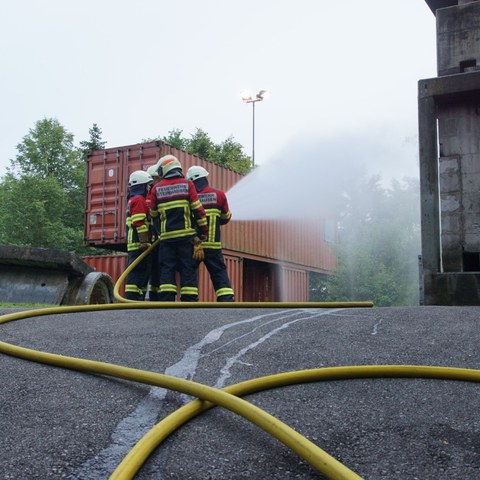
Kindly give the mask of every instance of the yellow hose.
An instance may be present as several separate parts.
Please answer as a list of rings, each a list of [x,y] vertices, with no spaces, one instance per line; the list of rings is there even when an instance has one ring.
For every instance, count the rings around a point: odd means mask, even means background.
[[[275,308],[334,308],[373,307],[373,302],[369,301],[361,302],[219,302],[181,302],[181,308]],[[121,296],[119,292],[120,288],[127,276],[151,251],[159,242],[158,238],[154,243],[129,265],[118,279],[114,287],[114,296],[117,301],[123,303],[131,303],[139,306],[147,304],[146,308],[158,307],[167,308],[179,308],[179,302],[146,302],[127,299]]]
[[[160,239],[157,239],[136,259],[128,266],[119,278],[116,283],[114,287],[114,291],[113,293],[116,300],[123,303],[127,303],[136,302],[133,300],[127,299],[121,296],[119,292],[121,286],[125,280],[127,276],[135,266],[139,264],[155,247],[159,243]]]
[[[93,361],[38,351],[0,342],[0,352],[23,359],[89,373],[95,373],[165,388],[190,395],[216,404],[242,416],[272,435],[291,449],[317,469],[332,478],[350,480],[361,478],[327,453],[293,429],[261,409],[240,398],[221,390],[194,382],[162,374],[120,366],[103,362]]]
[[[449,379],[480,382],[480,371],[460,368],[404,365],[378,365],[333,367],[278,374],[247,381],[219,390],[198,383],[161,374],[105,363],[41,352],[0,342],[0,352],[17,357],[79,371],[101,374],[161,387],[188,394],[203,400],[197,400],[183,407],[162,421],[143,437],[120,464],[112,475],[112,479],[123,479],[132,478],[156,446],[174,430],[197,414],[215,405],[222,406],[240,415],[266,431],[290,448],[319,471],[331,479],[340,480],[352,480],[360,477],[300,434],[264,411],[237,396],[286,385],[316,381],[377,377],[413,377]],[[76,306],[48,308],[30,311],[17,312],[0,317],[0,324],[28,317],[66,313],[123,309],[154,308],[167,305],[173,308],[180,308],[173,302],[136,302],[125,304]],[[291,304],[272,302],[268,306],[283,307]],[[319,305],[340,305],[335,302],[326,302]],[[350,306],[358,306],[358,302],[344,302]],[[312,304],[292,303],[295,305],[312,306]],[[190,303],[182,303],[181,307],[190,306]],[[202,301],[209,306],[217,304]],[[253,302],[252,306],[265,305]],[[360,302],[360,306],[367,306],[365,302]],[[191,304],[200,307],[201,303]]]
[[[352,366],[330,367],[282,373],[253,379],[226,387],[222,390],[238,397],[265,390],[302,383],[359,378],[390,377],[402,377],[458,380],[480,382],[480,370],[474,370],[459,368],[406,365],[367,365],[365,366]],[[154,450],[172,433],[181,426],[199,414],[215,406],[209,402],[194,400],[166,417],[143,436],[124,458],[109,478],[111,480],[127,480],[132,479]],[[352,471],[336,471],[336,464],[331,462],[332,457],[324,452],[325,468],[318,469],[328,477],[334,479],[355,479],[362,478]]]

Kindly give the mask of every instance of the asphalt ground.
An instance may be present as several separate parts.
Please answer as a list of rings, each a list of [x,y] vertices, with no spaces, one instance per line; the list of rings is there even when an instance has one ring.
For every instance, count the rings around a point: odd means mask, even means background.
[[[417,307],[405,308],[305,309],[214,309],[122,310],[41,316],[0,325],[0,340],[27,348],[110,363],[167,374],[218,387],[266,375],[313,368],[352,365],[423,365],[480,368],[478,347],[480,339],[480,307]],[[329,381],[283,387],[250,395],[245,398],[289,425],[365,479],[480,479],[480,384],[438,379],[380,378]],[[107,479],[129,450],[153,425],[192,398],[156,387],[44,365],[0,354],[0,479]],[[140,470],[136,479],[323,479],[321,474],[278,441],[234,413],[216,407],[184,425],[163,443]],[[13,310],[0,310],[1,316]]]

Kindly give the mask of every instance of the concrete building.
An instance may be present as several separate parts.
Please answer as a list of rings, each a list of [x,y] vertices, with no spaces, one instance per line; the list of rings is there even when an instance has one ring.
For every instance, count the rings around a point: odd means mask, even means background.
[[[421,286],[421,302],[426,305],[480,305],[480,1],[454,0],[425,0],[436,17],[437,41],[437,77],[418,81],[418,94],[420,167],[422,239]]]

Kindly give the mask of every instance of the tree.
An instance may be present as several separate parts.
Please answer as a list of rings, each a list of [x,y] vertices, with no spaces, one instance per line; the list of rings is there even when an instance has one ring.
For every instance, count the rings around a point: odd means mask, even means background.
[[[339,301],[358,301],[373,300],[377,306],[410,305],[418,304],[418,255],[420,251],[419,187],[417,180],[406,179],[402,182],[394,181],[389,189],[381,186],[380,177],[373,177],[367,180],[362,179],[343,196],[344,203],[339,216],[338,244],[336,246],[338,265],[334,275],[327,279],[312,275],[312,299]]]
[[[85,173],[85,167],[78,149],[74,147],[73,141],[74,137],[54,118],[48,119],[46,118],[36,122],[34,129],[30,129],[28,133],[17,146],[18,153],[15,159],[11,161],[11,165],[6,171],[15,177],[19,175],[26,175],[36,179],[55,178],[64,189],[77,188],[79,177]]]
[[[208,135],[208,134],[201,129],[197,128],[196,131],[187,142],[186,151],[201,158],[213,161],[214,156],[215,146],[213,142]]]
[[[43,178],[36,179],[26,176],[16,179],[8,174],[4,181],[0,186],[0,201],[2,205],[2,213],[0,221],[0,244],[9,245],[65,249],[71,251],[78,251],[82,245],[83,235],[83,219],[79,224],[77,211],[72,214],[72,201],[54,177],[50,176]]]
[[[183,131],[179,129],[175,129],[168,132],[168,135],[163,137],[162,141],[180,150],[186,150],[188,141],[184,138],[182,136]]]
[[[211,161],[242,174],[247,174],[252,168],[251,158],[243,153],[243,147],[230,136],[219,145],[215,145],[212,154]]]
[[[89,130],[90,139],[86,141],[81,141],[79,144],[83,154],[85,156],[91,151],[95,150],[99,150],[103,149],[107,142],[102,140],[102,132],[95,122]]]
[[[0,217],[0,243],[14,245],[38,247],[53,247],[75,251],[79,253],[87,250],[83,245],[83,236],[86,172],[81,150],[73,145],[73,136],[55,119],[44,119],[37,122],[17,147],[18,154],[11,164],[0,186],[0,200],[3,208]]]
[[[244,154],[242,145],[234,140],[232,135],[219,144],[214,143],[207,133],[198,127],[195,132],[189,139],[182,136],[183,131],[178,129],[174,129],[168,132],[168,136],[145,139],[141,140],[144,142],[162,141],[174,147],[192,154],[216,164],[220,165],[242,174],[246,174],[252,170],[252,162],[250,157]]]

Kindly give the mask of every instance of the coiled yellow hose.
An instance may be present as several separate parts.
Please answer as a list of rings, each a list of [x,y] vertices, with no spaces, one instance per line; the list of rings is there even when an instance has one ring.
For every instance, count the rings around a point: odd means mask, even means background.
[[[434,378],[480,382],[480,370],[445,367],[402,365],[378,365],[333,367],[283,373],[250,380],[220,390],[194,382],[165,375],[106,363],[42,352],[0,342],[0,352],[8,355],[79,371],[106,375],[165,388],[191,395],[200,399],[189,403],[164,419],[147,433],[131,450],[110,477],[114,480],[124,480],[133,478],[153,450],[171,433],[181,425],[200,413],[216,405],[222,406],[238,414],[257,425],[286,445],[328,478],[338,480],[357,480],[361,477],[300,434],[269,414],[239,397],[252,393],[282,386],[308,382],[356,378],[395,377]],[[30,317],[80,312],[126,309],[188,308],[320,308],[372,307],[372,302],[271,302],[267,303],[251,302],[224,303],[204,302],[134,302],[124,299],[118,298],[122,304],[57,307],[11,313],[0,317],[0,324]],[[127,269],[115,285],[118,296],[118,289],[127,274]],[[128,268],[134,268],[135,262]],[[142,256],[136,260],[141,262]]]
[[[197,383],[153,372],[144,371],[116,365],[38,351],[0,342],[0,352],[29,360],[84,372],[101,374],[161,387],[188,394],[209,402],[194,401],[178,410],[161,422],[142,438],[121,463],[112,475],[112,479],[127,479],[132,478],[146,459],[162,440],[180,425],[199,413],[215,405],[220,405],[251,421],[272,435],[329,478],[337,480],[350,480],[362,478],[356,474],[297,432],[267,413],[237,396],[286,385],[309,382],[353,378],[384,377],[404,377],[437,378],[480,382],[480,371],[460,368],[404,365],[366,366],[354,366],[334,367],[284,373],[260,378],[227,387],[223,391]],[[10,314],[0,317],[0,323],[35,316],[39,313],[43,315],[79,311],[117,309],[121,305],[98,305],[93,306],[59,307]],[[137,306],[128,304],[122,308]]]
[[[274,388],[303,383],[321,381],[364,378],[384,378],[401,377],[458,380],[480,382],[480,370],[473,370],[460,368],[404,365],[367,365],[365,366],[353,366],[331,367],[282,373],[250,380],[226,387],[222,390],[236,396],[241,396]],[[213,407],[213,403],[195,400],[177,410],[165,418],[149,431],[130,451],[112,474],[109,480],[125,480],[132,479],[153,451],[172,433],[182,425],[201,413]],[[343,468],[339,468],[338,461],[322,450],[314,462],[301,455],[308,462],[329,478],[336,480],[350,480],[362,478],[341,464]],[[278,438],[273,430],[267,432]],[[289,443],[283,442],[294,450]]]

